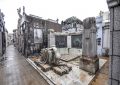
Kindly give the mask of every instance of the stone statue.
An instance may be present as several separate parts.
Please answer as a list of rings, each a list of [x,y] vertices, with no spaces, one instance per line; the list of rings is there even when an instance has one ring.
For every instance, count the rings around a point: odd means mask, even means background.
[[[21,8],[18,8],[17,11],[20,19],[21,18],[22,18],[21,12]]]

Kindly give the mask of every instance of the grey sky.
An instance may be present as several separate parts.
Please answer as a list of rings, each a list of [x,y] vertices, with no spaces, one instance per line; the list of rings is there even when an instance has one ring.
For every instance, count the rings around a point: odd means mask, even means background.
[[[12,33],[12,30],[17,28],[17,23],[18,17],[17,12],[17,8],[24,6],[25,6],[26,12],[27,14],[31,14],[36,15],[42,17],[46,19],[48,19],[48,18],[56,20],[58,17],[59,21],[64,20],[69,17],[74,16],[75,16],[80,19],[82,20],[87,17],[96,16],[98,15],[100,10],[104,11],[108,11],[108,9],[107,5],[106,0],[0,0],[0,8],[3,13],[4,13],[5,17],[6,27],[8,30],[8,32]]]

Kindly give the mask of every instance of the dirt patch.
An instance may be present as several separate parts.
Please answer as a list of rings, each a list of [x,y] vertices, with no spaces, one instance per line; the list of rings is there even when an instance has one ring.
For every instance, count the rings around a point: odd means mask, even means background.
[[[82,71],[80,74],[80,80],[83,82],[85,82],[86,78],[86,76]]]

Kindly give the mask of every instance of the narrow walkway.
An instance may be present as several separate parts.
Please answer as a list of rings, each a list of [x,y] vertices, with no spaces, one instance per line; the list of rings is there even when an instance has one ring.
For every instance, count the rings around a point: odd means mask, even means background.
[[[95,79],[92,83],[91,85],[108,85],[109,73],[109,58],[107,57],[104,58],[108,60],[102,68],[98,74]]]
[[[24,57],[20,55],[13,45],[12,45],[7,48],[5,56],[7,57],[6,60],[5,60],[3,65],[0,64],[0,85],[48,85],[48,84],[39,74],[25,59]]]

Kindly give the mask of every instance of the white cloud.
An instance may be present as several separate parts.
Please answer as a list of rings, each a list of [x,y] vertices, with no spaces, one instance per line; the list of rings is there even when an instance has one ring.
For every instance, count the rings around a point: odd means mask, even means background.
[[[108,11],[108,9],[107,5],[106,0],[0,0],[0,8],[5,15],[6,28],[7,28],[9,32],[12,32],[12,30],[17,28],[17,23],[18,17],[17,12],[17,8],[24,6],[25,6],[26,10],[27,15],[28,14],[31,14],[39,16],[44,18],[48,18],[55,19],[55,21],[58,17],[60,21],[72,16],[75,16],[82,20],[87,17],[96,16],[97,16],[100,10],[104,11]]]

